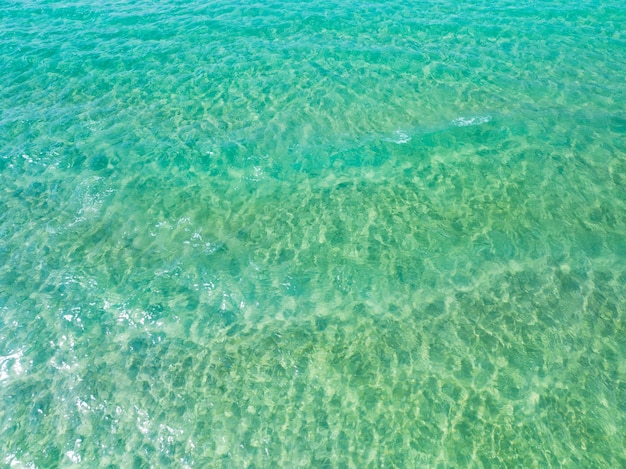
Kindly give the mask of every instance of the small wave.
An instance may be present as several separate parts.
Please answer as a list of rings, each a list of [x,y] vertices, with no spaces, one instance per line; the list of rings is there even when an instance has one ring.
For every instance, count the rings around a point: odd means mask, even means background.
[[[393,137],[384,138],[383,141],[399,144],[404,144],[410,141],[411,137],[406,133],[402,131],[398,130],[397,130],[393,133]]]
[[[478,125],[491,121],[491,116],[486,116],[464,117],[460,117],[453,120],[452,124],[459,127]]]

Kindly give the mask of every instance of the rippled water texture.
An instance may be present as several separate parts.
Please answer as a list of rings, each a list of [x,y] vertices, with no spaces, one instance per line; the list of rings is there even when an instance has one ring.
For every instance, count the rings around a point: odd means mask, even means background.
[[[378,3],[264,1],[257,3],[219,1],[163,2],[0,1],[0,453],[7,467],[330,467],[625,467],[626,459],[626,9],[622,1],[390,1]]]

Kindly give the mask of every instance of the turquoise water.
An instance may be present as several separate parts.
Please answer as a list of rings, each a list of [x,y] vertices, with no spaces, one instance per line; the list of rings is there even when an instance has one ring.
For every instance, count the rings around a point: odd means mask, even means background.
[[[289,2],[16,1],[0,0],[0,459],[8,467],[269,467],[625,467],[626,461],[626,6],[620,1],[487,1]]]

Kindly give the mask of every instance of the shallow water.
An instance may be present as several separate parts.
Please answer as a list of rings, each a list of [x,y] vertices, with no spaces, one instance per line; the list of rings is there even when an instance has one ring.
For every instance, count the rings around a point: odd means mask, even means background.
[[[0,453],[9,467],[620,467],[626,465],[626,58],[626,7],[620,2],[398,2],[370,3],[265,1],[253,4],[221,2],[0,2],[0,409]]]

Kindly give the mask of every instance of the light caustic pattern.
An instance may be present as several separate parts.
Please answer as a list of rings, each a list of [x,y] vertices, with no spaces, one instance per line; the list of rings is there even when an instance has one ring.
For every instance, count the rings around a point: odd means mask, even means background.
[[[0,18],[0,110],[0,453],[9,467],[594,467],[626,466],[626,218],[626,69],[625,8],[620,2],[489,2],[391,2],[364,4],[178,2],[77,3],[2,3]]]

